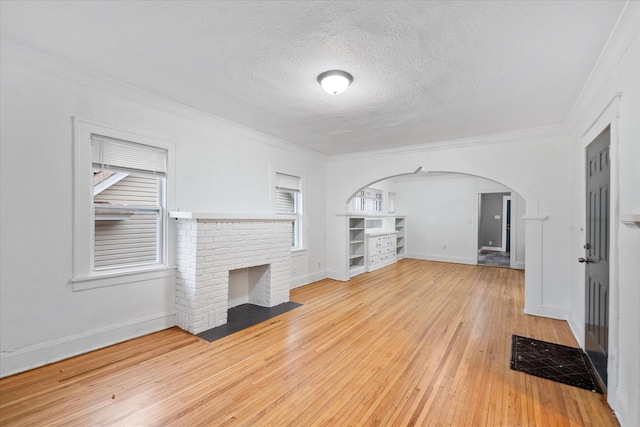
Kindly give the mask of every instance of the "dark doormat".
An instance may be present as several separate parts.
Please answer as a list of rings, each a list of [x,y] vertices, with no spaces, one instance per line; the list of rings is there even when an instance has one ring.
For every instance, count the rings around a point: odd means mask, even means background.
[[[592,370],[591,365],[585,353],[580,349],[519,336],[512,334],[512,346],[511,369],[569,385],[603,394],[599,384]]]
[[[263,307],[251,304],[243,304],[228,310],[227,323],[218,327],[204,331],[196,336],[210,342],[211,342],[252,326],[296,308],[303,304],[292,302],[286,302],[273,307]]]

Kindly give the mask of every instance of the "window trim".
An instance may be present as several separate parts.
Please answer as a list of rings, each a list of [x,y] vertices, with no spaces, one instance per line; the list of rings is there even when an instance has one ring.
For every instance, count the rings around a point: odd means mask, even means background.
[[[77,117],[73,117],[73,225],[73,262],[71,282],[75,291],[135,282],[152,278],[163,277],[176,267],[169,265],[169,238],[167,213],[174,204],[175,184],[173,180],[175,168],[175,147],[173,143],[154,137]],[[93,187],[91,177],[93,173],[91,134],[96,134],[160,148],[167,150],[166,194],[165,208],[162,213],[164,217],[161,233],[163,255],[160,263],[139,267],[128,267],[106,270],[92,271],[93,253],[94,216]]]
[[[291,252],[300,252],[306,250],[305,244],[304,229],[303,225],[304,221],[304,177],[300,174],[279,170],[278,170],[273,173],[273,184],[271,187],[273,192],[271,197],[273,205],[273,212],[279,215],[292,215],[296,217],[295,224],[295,232],[297,237],[296,241],[296,245],[291,247]],[[279,189],[286,191],[290,191],[294,193],[294,205],[297,212],[289,213],[277,212],[275,205],[276,194]],[[283,175],[288,177],[292,177],[297,179],[298,186],[297,191],[289,188],[282,188],[278,187],[279,175]]]
[[[294,202],[295,210],[294,214],[296,217],[294,231],[295,233],[294,240],[296,244],[290,248],[293,251],[300,250],[304,248],[304,240],[302,230],[302,222],[303,224],[302,215],[303,211],[302,202],[303,198],[302,191],[300,190],[294,193]]]

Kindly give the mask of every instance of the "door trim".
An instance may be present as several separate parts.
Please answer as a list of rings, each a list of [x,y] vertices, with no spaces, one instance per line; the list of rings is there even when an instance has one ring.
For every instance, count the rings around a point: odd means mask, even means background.
[[[501,238],[502,242],[501,251],[504,252],[506,251],[506,237],[507,215],[507,205],[508,201],[512,201],[512,196],[510,195],[508,196],[503,196],[502,207],[502,236]],[[513,203],[511,203],[511,209],[513,209]],[[513,213],[511,210],[511,214],[513,217]]]
[[[488,189],[476,190],[475,195],[474,209],[477,213],[473,221],[474,231],[475,229],[473,241],[474,264],[478,266],[478,249],[485,250],[505,251],[506,246],[505,239],[506,205],[505,197],[511,201],[511,241],[510,268],[517,269],[516,264],[516,253],[517,247],[515,237],[517,228],[516,219],[517,213],[514,202],[516,193],[522,198],[516,191],[502,184],[501,185],[507,189]],[[495,194],[498,193],[511,193],[507,196],[503,196],[502,219],[502,247],[491,247],[487,246],[479,247],[479,232],[481,213],[481,198],[483,194]],[[523,221],[521,225],[524,226],[524,216],[522,216]],[[524,270],[524,266],[518,268]]]
[[[609,276],[610,280],[609,321],[609,355],[607,368],[608,378],[607,397],[608,401],[624,402],[626,398],[619,394],[618,387],[619,379],[621,374],[618,369],[619,329],[619,270],[618,263],[619,203],[619,128],[618,124],[620,99],[623,93],[617,93],[612,98],[580,137],[580,148],[582,148],[580,189],[577,193],[580,198],[577,202],[580,206],[580,227],[572,260],[576,264],[576,268],[579,273],[577,277],[577,289],[579,301],[585,301],[586,296],[584,283],[585,275],[585,266],[574,261],[583,254],[583,245],[585,241],[586,195],[586,170],[585,166],[587,159],[587,146],[610,125],[610,221]],[[584,304],[580,304],[570,317],[569,322],[571,329],[581,348],[585,349],[585,329],[584,320],[586,314]]]

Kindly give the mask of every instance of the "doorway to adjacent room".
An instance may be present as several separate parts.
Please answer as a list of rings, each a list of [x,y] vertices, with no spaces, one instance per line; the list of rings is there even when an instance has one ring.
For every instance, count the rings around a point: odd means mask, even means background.
[[[479,198],[478,243],[478,265],[511,268],[511,193],[480,193]]]

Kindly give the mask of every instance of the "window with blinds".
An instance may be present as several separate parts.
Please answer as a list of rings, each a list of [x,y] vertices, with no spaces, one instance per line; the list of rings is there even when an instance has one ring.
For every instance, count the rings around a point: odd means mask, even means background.
[[[276,214],[286,214],[297,216],[292,225],[292,240],[291,244],[292,248],[302,248],[302,240],[300,231],[301,227],[301,191],[300,178],[295,176],[277,173],[276,178],[275,205]]]
[[[164,235],[165,185],[167,166],[167,154],[166,150],[127,141],[92,135],[91,142],[93,177],[94,230],[93,239],[93,271],[158,264],[163,262]]]

